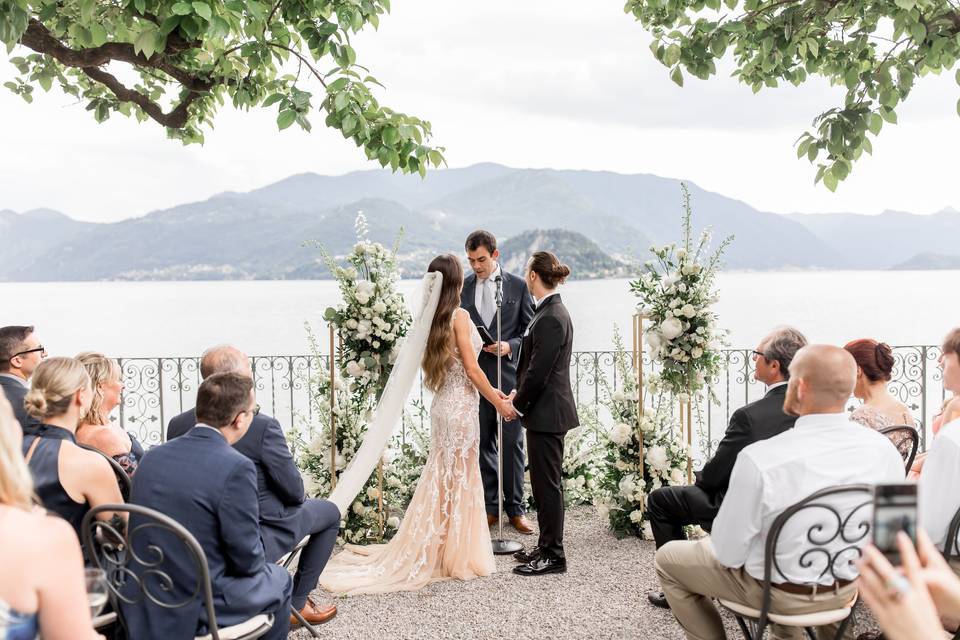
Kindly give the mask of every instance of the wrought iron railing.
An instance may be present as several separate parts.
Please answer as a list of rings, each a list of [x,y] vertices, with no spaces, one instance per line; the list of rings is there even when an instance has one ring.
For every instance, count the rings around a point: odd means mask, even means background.
[[[125,387],[119,418],[123,427],[135,434],[147,446],[163,442],[169,419],[193,406],[200,380],[199,357],[168,357],[146,358],[133,357],[120,359]],[[318,356],[255,356],[250,359],[261,409],[278,418],[285,427],[308,431],[317,423],[314,404],[310,400],[311,388],[310,379],[321,370]],[[764,392],[763,384],[753,380],[754,365],[750,349],[724,350],[726,367],[711,386],[715,400],[702,402],[697,415],[696,458],[700,460],[707,458],[725,431],[730,416],[738,407],[760,398]],[[895,365],[890,390],[912,410],[921,434],[921,449],[925,448],[931,419],[939,410],[944,398],[941,373],[937,364],[941,350],[935,346],[918,345],[894,347]],[[575,383],[575,397],[580,406],[605,400],[605,381],[615,390],[623,383],[616,366],[616,353],[612,351],[575,351],[571,365],[571,376]],[[424,401],[427,394],[421,381],[414,388],[414,398]]]

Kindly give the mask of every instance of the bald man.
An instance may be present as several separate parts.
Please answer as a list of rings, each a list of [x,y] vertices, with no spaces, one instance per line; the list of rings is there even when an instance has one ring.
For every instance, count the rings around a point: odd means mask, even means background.
[[[308,535],[312,537],[303,549],[294,578],[292,604],[310,624],[320,624],[336,616],[336,606],[317,606],[309,598],[332,551],[339,528],[340,516],[338,508],[331,502],[306,496],[303,481],[289,448],[282,427],[276,419],[260,412],[258,404],[251,424],[245,435],[233,445],[235,450],[247,457],[255,464],[258,478],[261,535],[267,561],[275,562],[291,551],[298,542]],[[230,372],[252,377],[250,357],[232,345],[219,345],[204,351],[199,368],[204,380],[214,374]],[[185,434],[197,424],[195,410],[191,409],[171,419],[167,431],[167,441]],[[291,625],[298,626],[300,622],[291,615]]]
[[[752,444],[741,451],[732,471],[729,488],[714,523],[711,537],[695,541],[671,541],[659,549],[655,558],[656,570],[671,609],[690,640],[713,640],[726,637],[721,618],[711,598],[725,598],[760,609],[762,605],[765,542],[774,519],[787,508],[819,490],[845,484],[903,482],[903,461],[893,444],[881,434],[849,420],[845,407],[856,381],[856,364],[849,352],[831,345],[809,345],[799,350],[789,367],[790,377],[784,407],[786,413],[798,416],[794,428],[767,440]],[[773,571],[772,612],[793,615],[846,607],[856,593],[856,568],[841,560],[835,563],[836,577],[825,571],[821,562],[801,563],[801,554],[811,547],[805,536],[814,523],[830,524],[827,512],[819,514],[806,511],[781,532],[777,554],[780,572]],[[773,625],[772,638],[801,638],[801,630]],[[828,544],[833,554],[849,544],[840,540]],[[835,504],[840,510],[849,510],[857,503],[848,501]]]

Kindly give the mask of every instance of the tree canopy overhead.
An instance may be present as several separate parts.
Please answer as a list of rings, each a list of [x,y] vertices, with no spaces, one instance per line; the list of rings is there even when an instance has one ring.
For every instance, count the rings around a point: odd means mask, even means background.
[[[816,116],[811,129],[798,138],[797,153],[818,165],[816,179],[832,190],[851,173],[852,165],[864,152],[873,153],[868,133],[877,137],[885,123],[897,123],[897,107],[906,99],[919,76],[951,70],[960,56],[960,2],[956,0],[628,0],[625,9],[655,36],[651,48],[656,58],[671,69],[670,76],[678,85],[683,85],[683,71],[703,80],[716,73],[716,61],[732,49],[737,68],[733,74],[756,92],[765,87],[776,87],[781,81],[799,85],[814,75],[846,88],[845,102]],[[960,70],[955,78],[960,84]]]
[[[429,146],[430,123],[380,105],[371,90],[380,83],[359,63],[350,38],[367,25],[377,28],[381,16],[390,10],[389,0],[0,0],[0,37],[20,75],[4,85],[30,102],[36,85],[48,91],[55,82],[66,93],[81,100],[99,123],[115,112],[164,125],[169,135],[186,143],[203,142],[203,128],[212,126],[217,110],[227,101],[239,108],[275,106],[280,130],[295,124],[309,131],[315,105],[325,114],[324,123],[362,147],[368,157],[395,170],[424,173],[429,165],[438,166],[444,161],[441,148]],[[317,97],[308,88],[322,89]]]

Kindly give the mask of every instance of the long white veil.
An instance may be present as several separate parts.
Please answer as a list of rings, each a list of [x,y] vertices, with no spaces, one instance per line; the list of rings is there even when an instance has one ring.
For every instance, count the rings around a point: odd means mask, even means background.
[[[400,421],[423,358],[442,287],[442,276],[438,271],[425,274],[422,282],[420,309],[415,315],[411,328],[402,345],[361,446],[345,471],[341,474],[329,500],[336,504],[343,516],[375,469],[395,427]]]

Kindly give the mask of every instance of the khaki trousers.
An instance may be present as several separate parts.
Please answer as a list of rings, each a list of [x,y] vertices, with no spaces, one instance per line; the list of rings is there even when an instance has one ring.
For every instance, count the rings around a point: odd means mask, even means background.
[[[655,567],[670,607],[689,640],[718,640],[726,638],[722,620],[711,598],[724,598],[759,608],[762,604],[762,582],[753,578],[742,569],[730,569],[721,565],[714,555],[709,538],[694,541],[679,541],[669,542],[658,550],[655,557]],[[772,612],[783,614],[800,614],[845,607],[853,598],[858,587],[853,583],[837,590],[813,595],[790,594],[773,587],[771,605]],[[804,637],[802,629],[770,625],[771,638],[784,640]],[[819,638],[832,640],[839,624],[817,629]],[[853,638],[853,625],[849,624],[844,637]]]

